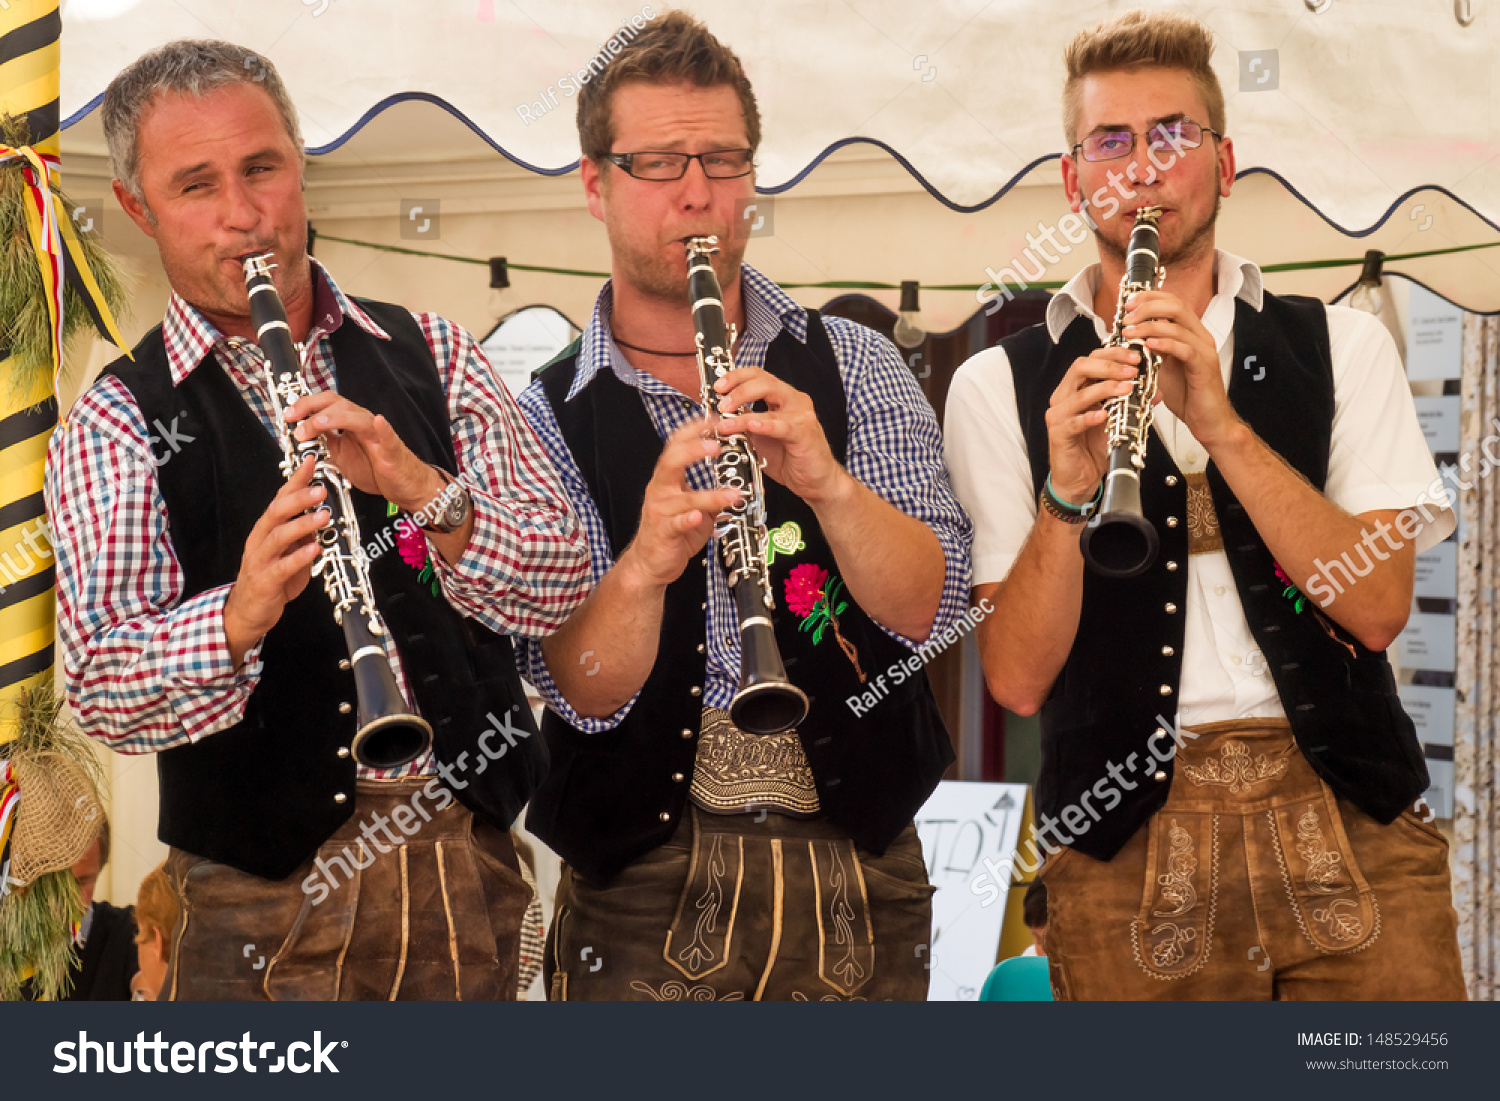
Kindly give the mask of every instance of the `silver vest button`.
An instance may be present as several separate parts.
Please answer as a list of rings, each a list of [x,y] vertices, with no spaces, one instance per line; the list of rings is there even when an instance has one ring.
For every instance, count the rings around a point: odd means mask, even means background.
[[[1175,486],[1178,482],[1178,478],[1174,475],[1167,475],[1165,479],[1165,484],[1170,487]]]
[[[350,757],[350,749],[346,746],[340,746],[337,752],[337,756],[342,759]]]
[[[341,792],[335,794],[334,798],[335,804],[344,804],[347,800],[347,795]]]
[[[660,822],[666,823],[671,821],[671,813],[665,811],[660,813],[659,818]]]
[[[1158,770],[1154,775],[1154,779],[1158,782],[1166,781],[1167,775],[1164,771]]]
[[[1175,603],[1169,602],[1165,604],[1164,609],[1167,614],[1175,614],[1177,610]]]
[[[1165,565],[1168,571],[1176,571],[1178,568],[1178,563],[1174,560],[1168,560]]]
[[[1169,645],[1161,647],[1161,652],[1162,656],[1170,657],[1174,655],[1175,651],[1173,647]]]
[[[1171,686],[1163,684],[1159,688],[1160,695],[1164,696],[1170,696],[1173,690],[1172,690]]]
[[[684,781],[685,777],[683,773],[679,772],[672,773],[672,780],[679,783]]]
[[[1178,524],[1178,519],[1173,516],[1168,516],[1166,519],[1166,525],[1170,528],[1175,528]]]
[[[346,701],[339,704],[338,709],[340,714],[349,714],[352,710],[352,705]]]

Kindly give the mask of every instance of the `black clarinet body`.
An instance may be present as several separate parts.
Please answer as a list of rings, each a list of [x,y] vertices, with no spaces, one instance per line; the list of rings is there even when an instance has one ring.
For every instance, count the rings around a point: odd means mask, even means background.
[[[742,730],[755,735],[777,734],[795,727],[805,718],[809,704],[806,694],[788,680],[777,643],[771,614],[775,607],[769,581],[764,490],[759,458],[745,434],[723,434],[714,430],[722,449],[713,464],[717,486],[742,490],[743,500],[720,515],[713,531],[737,610],[741,647],[741,681],[730,707],[731,721]],[[692,237],[687,243],[688,282],[705,416],[716,422],[718,397],[712,385],[734,367],[730,349],[733,337],[727,326],[720,284],[712,265],[712,254],[717,252],[717,237]]]
[[[1153,414],[1160,358],[1142,339],[1126,339],[1123,334],[1127,298],[1139,292],[1157,289],[1161,274],[1158,222],[1160,207],[1144,207],[1137,211],[1127,251],[1125,276],[1122,280],[1113,329],[1106,347],[1129,347],[1141,356],[1132,391],[1105,403],[1108,461],[1100,504],[1081,534],[1081,551],[1089,567],[1105,577],[1127,578],[1139,575],[1153,563],[1160,543],[1156,528],[1143,514],[1140,483]]]
[[[301,368],[302,357],[290,333],[284,306],[271,278],[272,253],[244,258],[243,263],[252,323],[267,364],[267,383],[283,456],[280,469],[288,479],[310,455],[317,463],[311,484],[325,488],[326,496],[318,508],[328,513],[331,519],[318,533],[320,552],[311,569],[314,576],[321,577],[332,604],[334,617],[343,630],[350,657],[340,665],[352,669],[357,693],[357,729],[350,748],[355,761],[368,768],[384,770],[399,768],[428,752],[433,734],[427,721],[410,711],[400,691],[382,640],[387,633],[375,604],[368,569],[369,564],[353,507],[348,481],[336,467],[321,436],[299,442],[283,416],[285,409],[310,392]]]

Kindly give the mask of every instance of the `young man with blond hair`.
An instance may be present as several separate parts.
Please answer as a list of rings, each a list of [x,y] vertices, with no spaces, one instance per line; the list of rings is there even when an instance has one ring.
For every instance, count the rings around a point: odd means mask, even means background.
[[[1445,509],[1398,545],[1388,541],[1358,583],[1321,608],[1303,596],[1324,562],[1386,530],[1436,477],[1392,339],[1371,316],[1267,292],[1257,265],[1214,248],[1215,216],[1236,175],[1208,28],[1179,14],[1133,12],[1077,36],[1067,51],[1063,180],[1070,205],[1093,223],[1101,257],[1050,301],[1046,321],[969,360],[954,378],[947,405],[947,452],[956,490],[975,522],[973,598],[995,602],[978,636],[987,681],[997,700],[1021,714],[1041,713],[1043,762],[1037,792],[1038,834],[1050,853],[1040,872],[1049,894],[1048,953],[1057,995],[1077,999],[1463,998],[1445,839],[1410,809],[1429,783],[1421,752],[1384,654],[1410,612],[1415,554],[1451,533],[1455,518]],[[1109,578],[1086,570],[1078,536],[1100,496],[1106,457],[1105,401],[1129,392],[1141,363],[1134,350],[1107,347],[1136,210],[1157,206],[1166,283],[1129,300],[1125,332],[1161,356],[1160,397],[1141,479],[1144,514],[1161,539],[1154,561],[1135,578]]]

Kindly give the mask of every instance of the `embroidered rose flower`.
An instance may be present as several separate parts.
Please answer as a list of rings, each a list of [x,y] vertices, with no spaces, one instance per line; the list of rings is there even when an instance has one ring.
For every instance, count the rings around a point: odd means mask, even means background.
[[[420,530],[410,523],[399,523],[397,527],[397,546],[403,562],[413,569],[421,569],[427,562],[428,549],[425,537]]]
[[[823,585],[829,573],[814,563],[804,563],[793,568],[785,582],[785,593],[789,608],[801,618],[813,613],[819,600],[823,598]]]

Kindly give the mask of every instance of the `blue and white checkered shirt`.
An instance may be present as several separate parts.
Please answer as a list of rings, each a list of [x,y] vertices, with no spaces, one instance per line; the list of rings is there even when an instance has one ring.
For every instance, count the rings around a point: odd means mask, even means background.
[[[843,318],[823,318],[838,361],[848,407],[847,471],[886,501],[930,526],[941,544],[945,562],[944,592],[930,635],[937,636],[956,622],[967,606],[970,583],[971,524],[950,488],[936,415],[894,345],[873,330]],[[639,393],[661,440],[700,414],[698,402],[630,365],[611,337],[612,285],[606,282],[581,340],[574,380],[566,398],[571,401],[605,368]],[[614,565],[607,530],[564,439],[539,381],[533,380],[517,402],[546,448],[590,543],[594,585]],[[768,347],[784,329],[806,343],[807,312],[771,280],[748,265],[741,266],[745,324],[733,351],[737,367],[764,367]],[[718,554],[712,554],[707,601],[707,674],[704,703],[726,710],[739,684],[740,646],[734,605]],[[548,671],[539,639],[516,639],[522,668],[550,707],[572,725],[589,733],[613,729],[626,717],[636,698],[607,718],[583,718],[565,701]],[[689,467],[688,484],[694,490],[714,489],[709,463]],[[914,650],[918,644],[888,630],[891,636]]]

